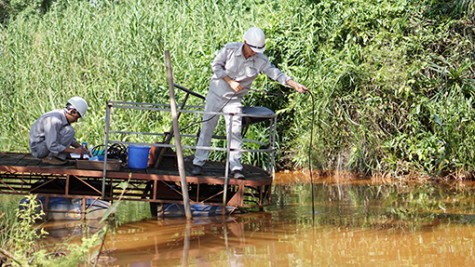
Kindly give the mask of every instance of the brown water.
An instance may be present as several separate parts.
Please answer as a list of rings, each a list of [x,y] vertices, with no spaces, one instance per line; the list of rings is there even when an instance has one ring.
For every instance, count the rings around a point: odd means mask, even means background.
[[[385,229],[370,229],[355,227],[339,227],[324,225],[314,226],[287,221],[270,213],[262,213],[234,217],[221,220],[217,219],[195,220],[190,223],[179,220],[148,221],[124,225],[108,238],[103,255],[103,264],[107,266],[472,266],[475,261],[475,253],[474,249],[475,235],[474,226],[464,225],[439,224],[416,231],[389,228]]]
[[[100,266],[475,266],[475,202],[471,188],[413,186],[396,186],[370,182],[346,183],[331,183],[321,180],[314,186],[314,204],[312,209],[312,197],[310,185],[294,175],[291,183],[286,176],[281,177],[274,190],[273,196],[274,204],[262,212],[253,212],[228,216],[198,217],[188,222],[182,218],[145,219],[138,222],[125,223],[109,232],[101,254]],[[134,213],[144,215],[148,210]]]

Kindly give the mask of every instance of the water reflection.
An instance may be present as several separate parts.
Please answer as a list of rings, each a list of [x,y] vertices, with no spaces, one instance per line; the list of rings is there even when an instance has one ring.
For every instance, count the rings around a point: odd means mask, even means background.
[[[188,223],[181,219],[164,219],[159,221],[151,220],[124,225],[108,238],[104,252],[108,260],[101,263],[105,266],[382,266],[470,266],[475,260],[474,242],[475,234],[473,225],[440,224],[418,230],[399,228],[376,229],[356,227],[336,227],[332,225],[323,225],[313,226],[309,224],[295,223],[294,219],[283,220],[281,216],[269,211],[264,213],[240,215],[226,218],[216,218],[196,219]]]
[[[321,182],[314,185],[315,214],[312,214],[311,189],[309,183],[278,184],[273,191],[273,205],[266,208],[266,212],[256,212],[227,216],[199,217],[189,221],[179,218],[146,219],[138,222],[124,223],[133,219],[119,218],[123,224],[109,231],[101,255],[100,266],[472,266],[475,261],[475,200],[472,189],[420,185],[412,186],[375,183],[336,183]],[[140,214],[137,210],[131,213]]]
[[[48,232],[48,239],[54,239],[63,240],[66,238],[70,239],[74,239],[80,237],[91,237],[95,233],[100,230],[103,225],[97,220],[92,220],[88,221],[50,221],[43,224],[41,226],[44,230]]]

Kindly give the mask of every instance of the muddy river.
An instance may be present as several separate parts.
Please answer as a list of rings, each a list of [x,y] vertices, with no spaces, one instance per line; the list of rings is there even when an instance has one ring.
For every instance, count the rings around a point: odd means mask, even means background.
[[[181,217],[150,219],[147,205],[129,204],[117,217],[117,226],[110,229],[102,248],[99,266],[475,266],[475,202],[473,185],[468,184],[442,185],[406,184],[390,184],[379,181],[351,181],[319,180],[314,182],[313,191],[308,179],[296,174],[280,174],[277,179],[272,198],[274,203],[262,212],[251,212],[226,216],[196,217],[189,221]],[[99,227],[96,222],[70,223],[49,224],[50,239],[64,239],[90,235]]]

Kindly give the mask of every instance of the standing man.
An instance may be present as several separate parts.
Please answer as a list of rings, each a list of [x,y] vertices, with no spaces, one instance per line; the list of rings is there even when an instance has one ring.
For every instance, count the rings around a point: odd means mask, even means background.
[[[54,165],[63,165],[67,163],[66,159],[71,153],[84,154],[88,154],[88,149],[83,147],[75,140],[75,131],[71,124],[78,121],[78,119],[85,116],[88,106],[87,102],[81,97],[75,96],[68,100],[65,108],[61,110],[54,110],[44,114],[40,118],[35,121],[30,130],[30,151],[33,156],[42,159],[43,163]]]
[[[236,42],[226,44],[218,53],[212,63],[213,76],[212,75],[206,100],[201,132],[198,141],[197,146],[210,146],[213,133],[218,121],[219,116],[205,113],[210,112],[241,113],[242,105],[241,101],[243,96],[249,91],[252,83],[259,73],[264,73],[270,78],[284,85],[292,87],[298,92],[303,93],[309,90],[303,85],[298,83],[271,64],[269,60],[263,53],[265,50],[265,36],[262,30],[257,27],[252,27],[245,32],[244,37],[244,43]],[[242,146],[241,125],[242,116],[233,116],[231,121],[229,116],[225,116],[226,128],[229,129],[230,123],[232,124],[230,162],[231,178],[243,179],[241,159],[242,152],[240,151]],[[209,150],[197,149],[194,156],[193,164],[192,175],[198,175],[202,173],[203,166],[208,158]]]

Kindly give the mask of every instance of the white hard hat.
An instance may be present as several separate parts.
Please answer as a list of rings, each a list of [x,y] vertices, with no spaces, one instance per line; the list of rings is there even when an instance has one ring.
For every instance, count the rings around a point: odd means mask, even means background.
[[[85,115],[87,110],[88,106],[87,102],[82,98],[78,96],[74,96],[68,100],[68,103],[71,104],[72,107],[77,110],[80,115],[84,118]]]
[[[251,27],[246,31],[244,35],[244,39],[251,49],[257,53],[263,53],[265,50],[265,35],[263,31],[260,28],[256,27]]]

